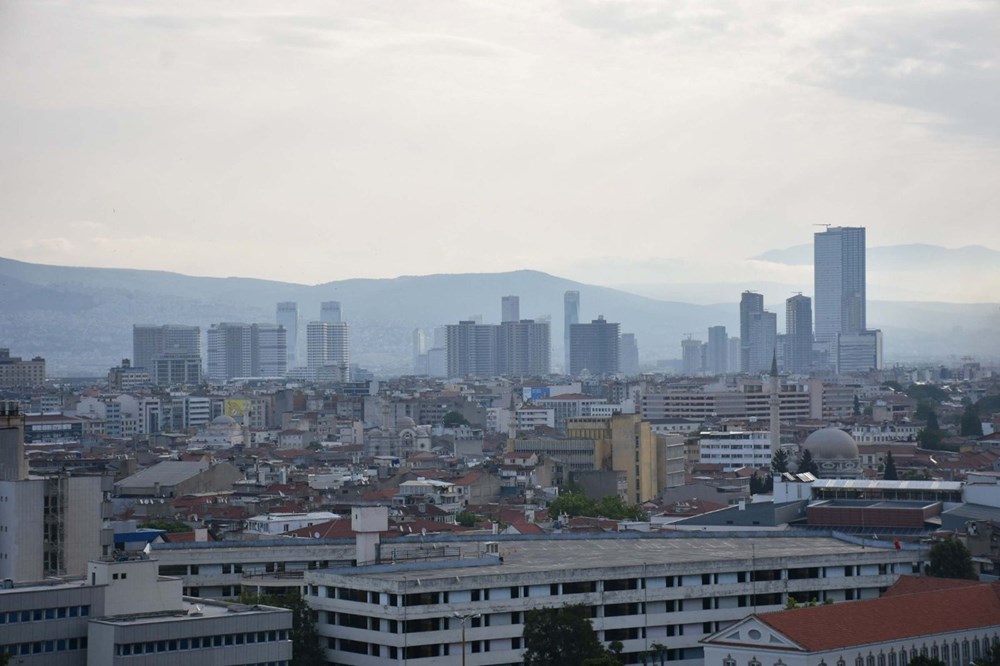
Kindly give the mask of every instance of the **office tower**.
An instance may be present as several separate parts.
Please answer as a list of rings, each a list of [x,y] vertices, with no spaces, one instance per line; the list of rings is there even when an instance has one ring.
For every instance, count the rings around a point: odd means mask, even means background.
[[[702,341],[689,338],[681,341],[682,355],[682,373],[686,376],[693,376],[701,373],[702,367]]]
[[[776,314],[765,311],[750,314],[748,333],[751,341],[749,348],[744,343],[743,348],[748,352],[748,369],[744,371],[753,374],[761,374],[769,371],[777,348],[777,325]]]
[[[253,324],[252,329],[252,351],[251,376],[258,377],[282,377],[286,374],[288,366],[287,341],[287,330],[281,324]]]
[[[741,350],[742,346],[740,337],[733,336],[728,338],[727,353],[728,372],[731,374],[736,374],[740,372],[741,354]]]
[[[201,371],[202,365],[200,328],[196,326],[176,325],[133,325],[133,350],[132,367],[147,369],[154,384],[165,386],[176,384],[197,384],[201,382]]]
[[[630,377],[639,375],[639,355],[636,336],[632,333],[623,333],[620,337],[619,347],[620,367],[621,373]]]
[[[341,303],[338,301],[328,301],[321,303],[320,321],[325,323],[336,324],[342,324],[342,318]]]
[[[519,297],[515,295],[502,296],[502,310],[501,323],[508,322],[516,322],[520,321],[519,308]]]
[[[293,302],[277,302],[276,319],[276,323],[284,327],[286,332],[287,368],[295,367],[297,363],[298,321],[297,303]]]
[[[498,355],[499,326],[478,324],[473,320],[463,320],[454,325],[447,325],[446,334],[447,376],[452,377],[490,377],[499,374]]]
[[[836,345],[836,370],[837,374],[864,373],[882,369],[882,332],[878,330],[867,330],[857,334],[838,334]]]
[[[349,381],[350,374],[349,333],[348,323],[319,322],[310,322],[307,326],[307,366],[315,372],[323,368],[336,368],[342,381]]]
[[[714,326],[708,328],[708,339],[706,353],[706,368],[711,375],[721,375],[729,372],[728,355],[728,338],[725,326]]]
[[[620,324],[608,322],[600,316],[588,324],[572,324],[570,328],[570,375],[579,375],[585,370],[593,375],[616,374],[620,371],[619,340]]]
[[[231,379],[244,377],[283,376],[287,368],[286,330],[278,324],[252,324],[228,322],[212,325],[207,334],[208,380],[215,382],[224,382]]]
[[[580,292],[573,290],[564,292],[564,366],[563,370],[566,374],[571,372],[570,336],[572,326],[579,323],[580,299]]]
[[[812,302],[810,298],[799,294],[786,299],[786,328],[785,339],[784,368],[786,372],[796,374],[804,373],[808,371],[812,361],[812,347],[813,343],[812,324]]]
[[[425,375],[429,373],[427,350],[427,337],[425,332],[419,328],[415,328],[412,333],[413,372],[417,375]]]
[[[752,372],[750,359],[753,340],[751,336],[751,319],[753,315],[763,312],[763,295],[750,291],[745,291],[742,295],[740,305],[740,338],[741,342],[740,371],[745,373]]]
[[[866,330],[866,290],[865,227],[833,227],[814,235],[815,329],[816,341],[825,344],[832,354],[836,351],[832,346],[838,334],[858,335]]]
[[[498,374],[506,376],[540,376],[549,375],[551,348],[549,323],[530,320],[506,321],[499,325],[497,350],[498,360]]]

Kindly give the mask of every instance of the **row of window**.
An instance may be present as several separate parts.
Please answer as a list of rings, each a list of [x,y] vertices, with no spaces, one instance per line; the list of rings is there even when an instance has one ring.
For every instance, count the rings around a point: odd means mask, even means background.
[[[86,617],[90,615],[90,605],[83,605],[79,606],[72,606],[4,612],[0,612],[0,624],[10,624],[69,618]]]
[[[10,644],[0,646],[0,654],[13,655],[27,655],[79,650],[83,650],[87,649],[87,637],[71,638]]]
[[[939,646],[936,642],[928,648],[925,644],[918,649],[916,646],[904,647],[887,652],[881,652],[877,655],[870,653],[866,656],[858,655],[854,661],[854,666],[906,666],[920,657],[943,661],[947,666],[962,666],[1000,649],[1000,636],[995,635],[991,638],[985,636],[980,639],[965,639],[960,643],[954,639],[950,644],[946,641]],[[737,662],[730,656],[723,660],[723,666],[737,666]],[[748,662],[748,666],[764,666],[754,657]],[[847,661],[842,657],[835,662],[835,666],[847,666]],[[773,666],[786,666],[780,659]],[[826,661],[821,661],[819,666],[827,666]]]
[[[131,656],[167,652],[194,650],[289,640],[289,630],[277,630],[219,635],[134,643],[119,644],[115,646],[115,656]]]

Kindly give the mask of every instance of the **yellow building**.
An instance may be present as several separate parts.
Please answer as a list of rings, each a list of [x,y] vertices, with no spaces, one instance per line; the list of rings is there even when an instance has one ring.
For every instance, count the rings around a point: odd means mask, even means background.
[[[595,442],[594,456],[596,469],[626,472],[627,477],[628,493],[627,501],[638,504],[656,498],[664,486],[667,474],[664,438],[658,438],[651,428],[649,422],[643,421],[640,415],[617,414],[610,417],[579,417],[567,419],[567,437],[591,439]]]

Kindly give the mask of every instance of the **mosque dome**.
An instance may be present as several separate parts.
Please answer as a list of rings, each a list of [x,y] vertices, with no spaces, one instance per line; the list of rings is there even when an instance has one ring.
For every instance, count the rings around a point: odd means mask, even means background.
[[[217,426],[231,426],[238,425],[237,421],[231,417],[227,415],[220,415],[212,420],[212,425]]]
[[[831,427],[818,430],[809,435],[803,443],[802,448],[810,452],[814,460],[851,460],[859,458],[859,450],[856,442],[850,434],[838,428]]]
[[[397,430],[401,430],[409,428],[414,428],[416,425],[415,421],[412,418],[405,416],[398,418],[396,422]]]

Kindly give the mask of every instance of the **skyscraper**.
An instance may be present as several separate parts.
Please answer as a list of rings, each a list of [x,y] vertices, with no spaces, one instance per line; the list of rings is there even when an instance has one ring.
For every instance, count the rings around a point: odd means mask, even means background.
[[[813,343],[812,322],[812,300],[808,297],[798,294],[786,299],[786,326],[784,360],[784,370],[789,373],[802,373],[807,372],[812,363],[812,347]]]
[[[549,374],[551,349],[549,324],[545,322],[538,322],[531,320],[505,321],[499,326],[498,349],[498,374],[508,376],[543,376]]]
[[[298,322],[297,303],[293,302],[277,302],[276,319],[277,324],[283,326],[286,332],[287,362],[287,367],[295,367],[297,363]]]
[[[570,361],[569,370],[571,375],[578,375],[585,370],[594,375],[616,374],[620,371],[619,342],[620,324],[607,322],[602,316],[588,324],[572,324],[570,328]]]
[[[502,310],[501,323],[506,322],[516,322],[520,321],[519,310],[519,297],[515,295],[502,296]]]
[[[866,330],[866,274],[865,227],[832,227],[814,235],[815,331],[816,341],[826,344],[832,354],[837,350],[831,348],[838,334],[859,335]]]
[[[742,295],[740,305],[740,339],[741,343],[740,366],[740,371],[745,373],[752,372],[750,358],[753,341],[751,335],[751,319],[753,315],[763,312],[763,296],[755,292],[745,291]]]
[[[564,292],[564,372],[570,373],[571,364],[570,343],[571,327],[579,323],[580,295],[578,291],[572,290]]]
[[[713,375],[718,375],[725,374],[729,371],[728,354],[728,338],[725,326],[713,326],[708,328],[707,357],[707,370]]]
[[[623,374],[629,377],[637,376],[639,373],[639,352],[636,337],[634,333],[622,333],[620,337],[620,350],[619,354],[620,358],[620,369]]]
[[[682,357],[682,373],[686,376],[694,376],[700,374],[702,370],[702,341],[694,339],[688,338],[681,341]]]
[[[447,373],[449,377],[463,377],[467,376],[486,377],[498,375],[498,344],[499,326],[479,324],[472,320],[464,320],[456,324],[447,326],[447,342],[446,346],[447,362]]]
[[[349,327],[347,323],[341,322],[314,321],[307,324],[307,367],[315,373],[324,368],[334,368],[338,371],[337,375],[344,381],[349,381],[350,374]],[[337,313],[339,318],[339,303]]]
[[[286,332],[283,326],[276,324],[221,323],[212,326],[208,331],[208,378],[217,383],[240,377],[264,377],[283,376],[287,368]]]
[[[325,323],[338,324],[342,324],[342,316],[341,303],[338,301],[327,301],[321,303],[320,321]]]
[[[146,369],[155,383],[163,385],[172,383],[170,376],[160,376],[157,372],[157,367],[161,365],[157,361],[166,359],[190,368],[201,367],[201,335],[199,326],[173,325],[133,325],[133,350],[132,367]],[[197,383],[192,373],[185,373],[189,379],[183,383]]]
[[[777,341],[777,322],[775,313],[764,311],[750,314],[749,333],[751,343],[748,349],[748,361],[749,365],[746,371],[752,374],[759,374],[769,371],[776,353]]]

